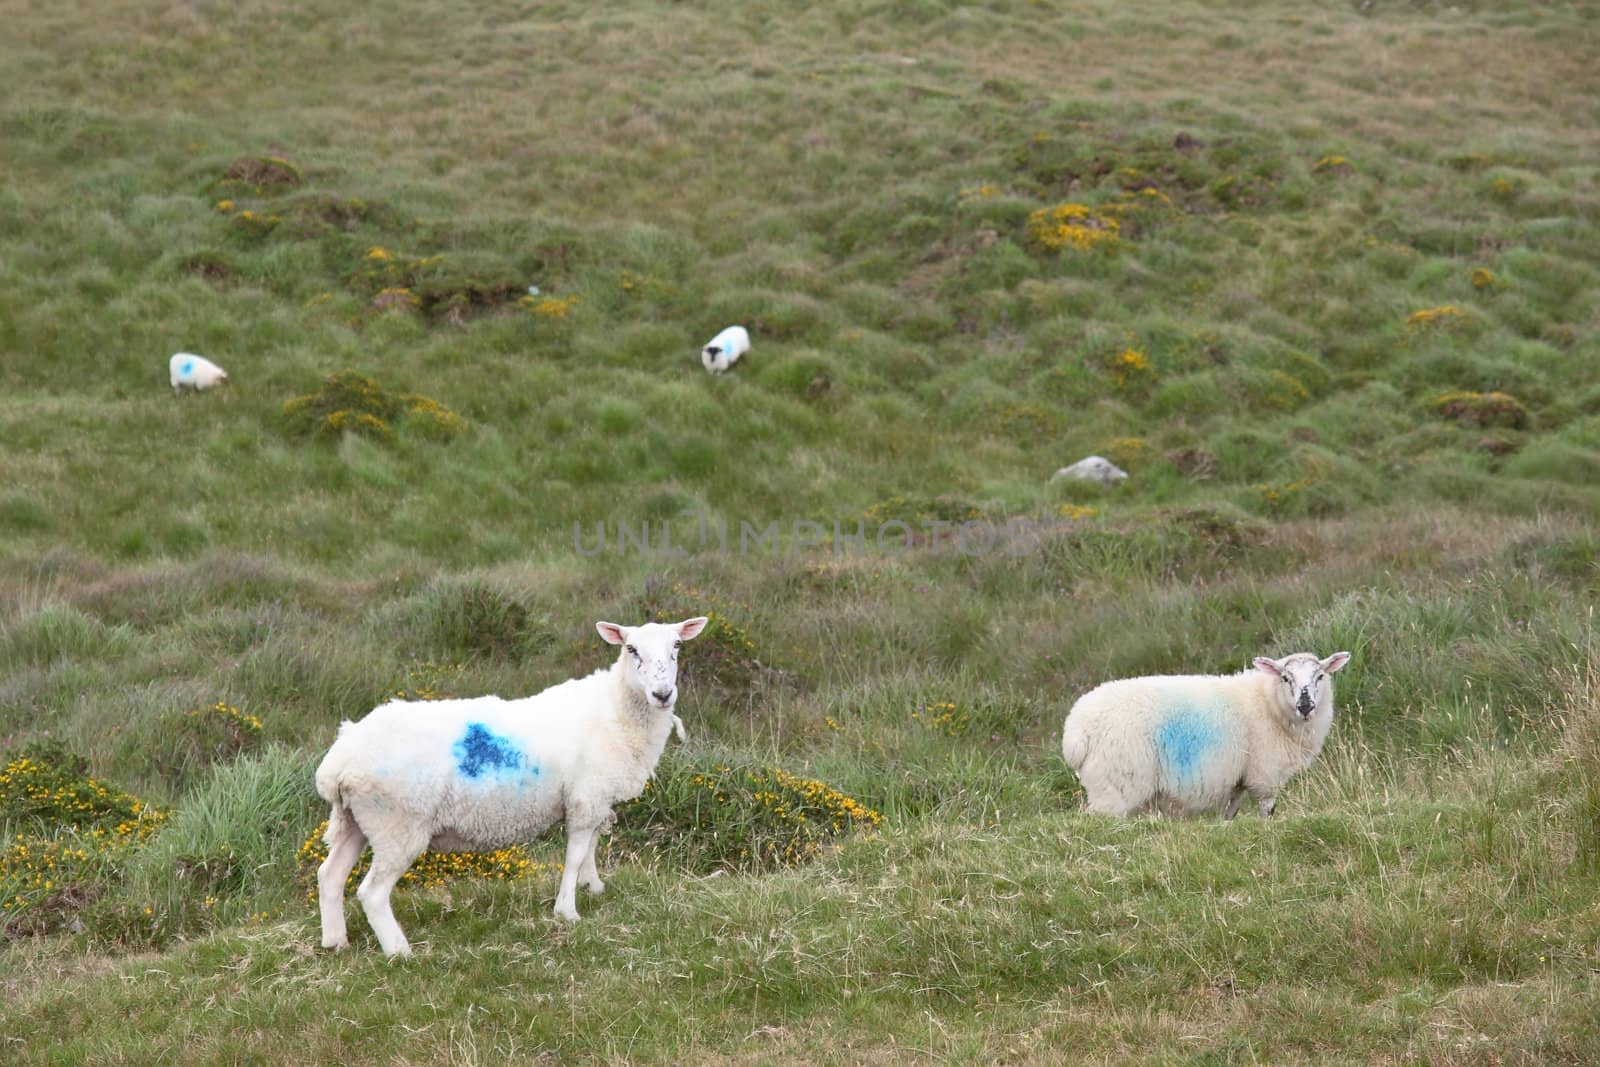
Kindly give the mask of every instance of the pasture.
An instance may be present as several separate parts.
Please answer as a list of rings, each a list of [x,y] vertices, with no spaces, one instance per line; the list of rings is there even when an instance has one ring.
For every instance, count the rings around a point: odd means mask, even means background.
[[[1590,3],[1021,0],[775,0],[150,4],[0,1],[0,715],[0,1063],[498,1062],[1593,1063],[1600,1051],[1600,213],[1600,24]],[[352,900],[348,952],[318,949],[314,768],[340,723],[389,698],[527,694],[610,662],[593,622],[711,616],[683,657],[680,742],[599,849],[606,889],[572,926],[552,918],[560,835],[491,854],[431,856],[393,898],[417,957],[386,961]],[[1058,745],[1075,696],[1112,676],[1242,670],[1253,655],[1350,650],[1328,748],[1261,820],[1090,817]],[[167,358],[197,352],[228,370],[227,386],[175,397]],[[736,322],[752,347],[726,375],[705,373],[699,347]],[[1050,478],[1092,453],[1129,472],[1110,487]]]

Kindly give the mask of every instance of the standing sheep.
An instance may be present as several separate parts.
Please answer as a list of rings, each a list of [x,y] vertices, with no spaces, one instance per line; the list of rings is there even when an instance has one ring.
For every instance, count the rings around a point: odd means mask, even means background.
[[[632,628],[599,621],[600,636],[623,649],[615,663],[586,677],[567,681],[530,697],[507,701],[495,696],[428,702],[395,701],[380,706],[357,722],[345,722],[314,776],[318,792],[332,807],[325,839],[329,852],[317,873],[323,947],[338,949],[348,944],[342,897],[346,881],[367,841],[373,850],[372,865],[356,894],[385,954],[410,954],[409,944],[388,902],[393,886],[424,850],[485,850],[527,840],[564,819],[567,833],[565,865],[553,913],[567,920],[578,920],[575,898],[578,879],[594,894],[605,889],[594,864],[598,833],[610,826],[614,804],[639,796],[656,766],[671,730],[683,728],[675,712],[678,646],[702,632],[708,619],[699,616],[676,624],[650,623]]]
[[[189,353],[179,352],[169,358],[169,379],[175,395],[180,393],[185,386],[199,392],[229,381],[228,374],[220,367],[203,357]]]
[[[1311,653],[1297,653],[1277,660],[1257,657],[1252,670],[1229,676],[1153,676],[1106,682],[1081,697],[1069,712],[1063,728],[1062,754],[1084,785],[1090,811],[1119,815],[1146,811],[1185,815],[1217,810],[1226,820],[1235,816],[1247,794],[1255,799],[1263,817],[1272,814],[1277,793],[1291,777],[1314,762],[1331,727],[1334,708],[1330,675],[1346,665],[1351,653],[1341,651],[1323,660]]]
[[[725,372],[750,348],[749,334],[744,327],[735,325],[726,328],[720,332],[702,348],[702,364],[709,373],[719,374]]]

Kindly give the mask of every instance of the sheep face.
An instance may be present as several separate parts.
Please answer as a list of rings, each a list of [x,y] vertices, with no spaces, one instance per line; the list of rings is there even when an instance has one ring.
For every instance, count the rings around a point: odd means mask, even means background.
[[[623,647],[620,657],[621,673],[625,683],[639,691],[648,706],[661,710],[671,710],[678,696],[677,683],[678,650],[682,642],[697,636],[708,623],[707,617],[696,617],[674,624],[649,623],[635,627],[625,627],[603,621],[596,624],[598,632],[608,643]]]
[[[1257,657],[1253,662],[1257,669],[1280,680],[1280,684],[1275,688],[1280,709],[1288,719],[1302,721],[1309,720],[1320,708],[1329,706],[1331,699],[1330,675],[1343,667],[1351,657],[1349,652],[1340,652],[1322,660],[1310,653],[1298,653],[1276,660],[1266,657]]]

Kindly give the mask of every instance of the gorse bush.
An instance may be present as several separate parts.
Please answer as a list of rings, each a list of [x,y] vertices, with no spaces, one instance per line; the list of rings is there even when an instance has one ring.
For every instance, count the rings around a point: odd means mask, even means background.
[[[0,822],[14,831],[27,828],[68,826],[81,831],[100,831],[117,837],[143,841],[167,820],[167,813],[86,774],[89,764],[56,741],[32,745],[7,755],[0,771]]]
[[[343,371],[328,377],[317,391],[285,402],[283,412],[287,425],[296,433],[327,438],[336,438],[348,432],[382,441],[392,439],[396,422],[424,437],[442,441],[458,436],[466,426],[459,416],[433,399],[417,394],[398,394],[387,391],[373,379],[350,371]]]
[[[523,846],[512,845],[503,848],[472,852],[424,852],[400,879],[397,888],[434,887],[456,880],[515,880],[539,876],[561,869],[561,864],[535,862]],[[306,895],[310,900],[316,897],[315,869],[327,858],[327,847],[324,840],[327,824],[326,820],[318,824],[300,846],[296,855],[308,886]],[[347,879],[346,893],[353,892],[370,866],[370,850],[364,854]]]
[[[1066,251],[1083,252],[1114,249],[1120,241],[1121,221],[1111,213],[1096,210],[1079,203],[1063,203],[1051,208],[1041,209],[1028,216],[1026,235],[1029,244],[1040,251],[1056,253]]]
[[[87,762],[58,743],[45,743],[7,754],[0,769],[0,938],[83,927],[84,912],[116,884],[132,850],[149,840],[169,819],[169,814],[87,775]]]
[[[801,777],[777,767],[738,760],[708,761],[666,756],[641,796],[616,808],[617,821],[608,845],[613,852],[650,857],[700,873],[715,870],[762,870],[794,865],[819,856],[828,845],[853,832],[878,828],[883,815],[820,781]]]
[[[160,743],[152,755],[153,762],[162,775],[175,781],[187,782],[213,764],[231,760],[260,743],[263,731],[262,720],[224,701],[179,714],[164,716]]]

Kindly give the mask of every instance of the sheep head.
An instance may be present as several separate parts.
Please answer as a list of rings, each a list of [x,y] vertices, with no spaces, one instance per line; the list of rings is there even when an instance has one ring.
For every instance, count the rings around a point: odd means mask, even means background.
[[[649,706],[661,710],[671,710],[677,698],[678,650],[682,642],[694,638],[703,630],[709,620],[705,617],[696,617],[674,624],[648,623],[633,628],[602,621],[596,624],[598,632],[608,643],[623,647],[619,659],[621,675],[625,683],[637,689]]]
[[[1330,675],[1343,667],[1351,657],[1350,652],[1339,652],[1326,658],[1319,658],[1313,653],[1298,653],[1275,660],[1267,657],[1257,657],[1252,661],[1258,670],[1280,680],[1281,684],[1275,687],[1280,709],[1289,719],[1308,720],[1321,708],[1331,706],[1331,686]]]

